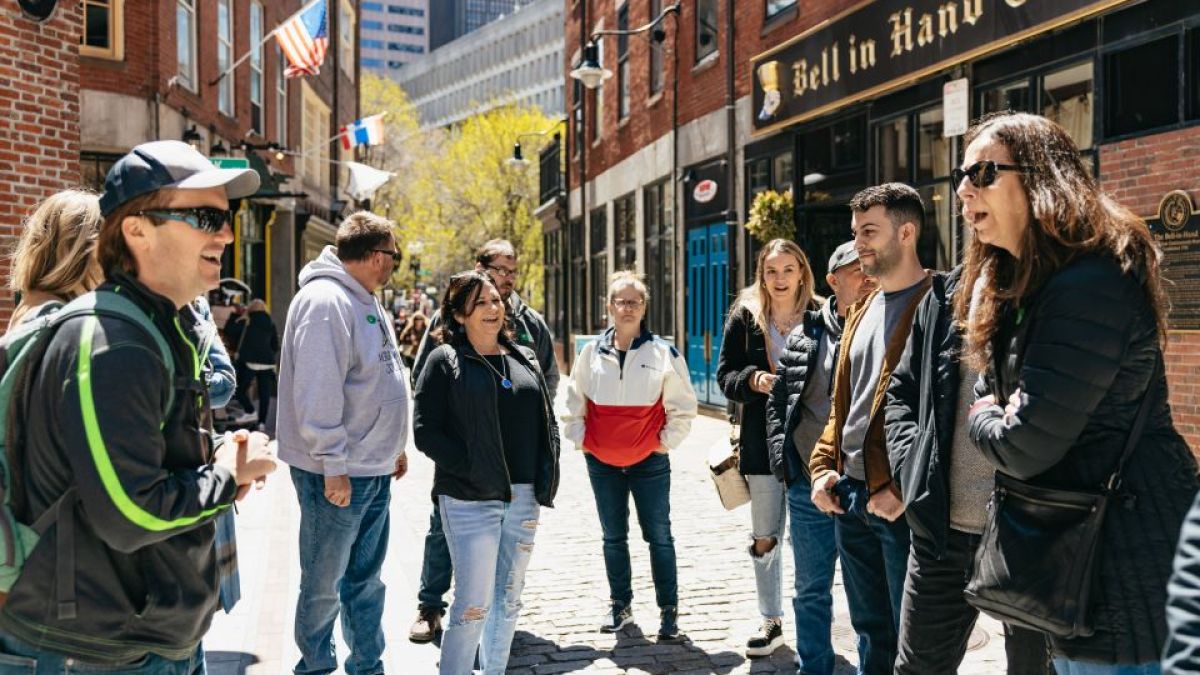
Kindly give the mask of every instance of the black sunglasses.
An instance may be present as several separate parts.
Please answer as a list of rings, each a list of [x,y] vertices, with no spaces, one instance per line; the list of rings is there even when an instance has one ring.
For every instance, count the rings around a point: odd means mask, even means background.
[[[398,268],[401,263],[404,255],[398,251],[383,249],[372,249],[373,252],[382,253],[390,256],[393,260],[393,269]]]
[[[166,221],[173,220],[186,223],[194,229],[211,234],[219,233],[225,225],[229,223],[230,217],[229,211],[210,207],[197,207],[195,208],[160,209],[140,211],[138,215],[146,216],[157,221]]]
[[[976,188],[985,188],[993,184],[997,177],[997,171],[1011,171],[1023,173],[1028,173],[1029,169],[1020,165],[1000,164],[990,160],[984,160],[975,163],[965,169],[957,168],[952,169],[951,174],[952,189],[957,189],[965,176]]]

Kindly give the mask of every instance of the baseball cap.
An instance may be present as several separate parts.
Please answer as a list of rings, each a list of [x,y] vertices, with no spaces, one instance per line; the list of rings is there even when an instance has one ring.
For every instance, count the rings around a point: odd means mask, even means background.
[[[182,141],[162,140],[140,144],[116,162],[106,175],[104,192],[100,199],[101,215],[106,217],[121,205],[139,196],[163,189],[200,189],[224,186],[229,199],[242,198],[255,193],[260,185],[260,176],[253,169],[218,169],[203,155]]]
[[[827,270],[831,273],[847,265],[858,261],[859,257],[853,241],[848,241],[838,246],[829,259]]]

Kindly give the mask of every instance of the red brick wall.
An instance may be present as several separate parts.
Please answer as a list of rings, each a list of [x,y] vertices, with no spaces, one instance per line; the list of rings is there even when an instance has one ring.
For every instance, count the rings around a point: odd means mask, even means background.
[[[1195,170],[1195,158],[1200,151],[1200,126],[1100,146],[1100,173],[1103,187],[1118,201],[1144,217],[1155,216],[1162,196],[1171,190],[1182,189],[1190,193],[1194,202],[1200,203],[1200,175]],[[1171,335],[1166,356],[1167,371],[1174,419],[1177,426],[1187,439],[1194,453],[1200,456],[1200,333],[1175,332]]]
[[[6,326],[12,308],[11,295],[7,290],[8,253],[20,233],[22,219],[45,197],[79,183],[79,85],[78,52],[82,26],[80,2],[61,2],[50,21],[39,24],[23,16],[16,1],[0,3],[0,253],[0,279],[5,290],[0,290],[0,326]]]

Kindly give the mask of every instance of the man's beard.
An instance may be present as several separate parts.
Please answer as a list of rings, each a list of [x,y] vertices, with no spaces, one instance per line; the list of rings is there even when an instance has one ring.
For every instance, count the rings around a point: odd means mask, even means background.
[[[901,256],[898,242],[893,241],[886,247],[882,249],[873,250],[874,258],[873,264],[868,265],[865,261],[862,265],[862,270],[865,275],[875,277],[885,276],[899,264]]]

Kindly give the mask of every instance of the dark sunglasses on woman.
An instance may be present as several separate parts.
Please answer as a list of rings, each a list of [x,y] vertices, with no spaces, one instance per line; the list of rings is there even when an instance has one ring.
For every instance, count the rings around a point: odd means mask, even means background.
[[[1027,168],[1019,165],[1007,164],[999,164],[990,160],[981,160],[964,169],[958,168],[952,169],[951,174],[952,189],[957,189],[964,177],[969,179],[976,188],[985,188],[995,183],[998,171],[1010,171],[1024,173],[1030,172]]]
[[[173,220],[185,223],[194,229],[211,234],[219,232],[230,220],[229,211],[210,207],[196,207],[194,208],[158,209],[140,211],[138,215],[149,217],[159,224],[164,221]]]

